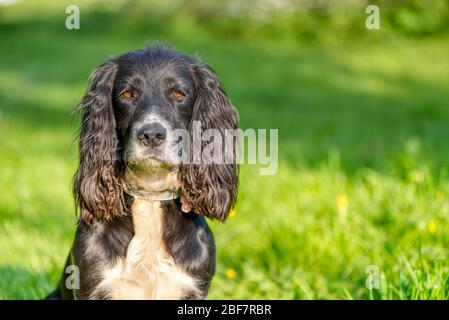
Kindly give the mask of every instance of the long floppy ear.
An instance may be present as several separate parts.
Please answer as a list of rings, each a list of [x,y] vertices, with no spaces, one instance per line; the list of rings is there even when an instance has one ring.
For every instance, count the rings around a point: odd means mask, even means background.
[[[112,59],[102,64],[92,73],[87,91],[78,108],[83,113],[81,129],[79,139],[79,166],[75,176],[73,190],[76,203],[79,208],[79,220],[89,224],[100,220],[107,221],[114,216],[120,216],[125,214],[125,209],[122,185],[120,181],[120,166],[118,152],[118,142],[115,119],[112,103],[112,89],[117,69],[116,63]]]
[[[223,144],[217,145],[222,149],[223,161],[226,157],[229,161],[221,163],[206,163],[196,164],[191,157],[189,164],[180,165],[180,179],[182,183],[182,195],[191,205],[195,212],[203,214],[207,217],[224,221],[227,217],[236,200],[238,181],[238,167],[236,163],[236,144],[233,138],[231,147],[225,148],[225,129],[238,129],[238,116],[236,110],[229,100],[216,75],[207,65],[197,62],[194,66],[194,72],[196,80],[197,95],[189,128],[191,140],[195,145],[194,130],[195,123],[201,123],[201,132],[210,129],[214,129],[221,134]],[[203,151],[208,141],[199,142]],[[190,151],[196,147],[192,145]],[[192,157],[196,156],[190,152]]]

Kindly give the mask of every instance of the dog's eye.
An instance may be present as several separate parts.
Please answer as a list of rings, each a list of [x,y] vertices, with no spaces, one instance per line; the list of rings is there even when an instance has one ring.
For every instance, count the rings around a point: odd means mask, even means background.
[[[182,92],[176,89],[174,89],[171,94],[172,94],[173,97],[177,99],[179,99],[185,96],[186,95]]]
[[[129,91],[125,91],[120,94],[121,97],[126,99],[130,99],[134,97],[133,92],[128,90]]]

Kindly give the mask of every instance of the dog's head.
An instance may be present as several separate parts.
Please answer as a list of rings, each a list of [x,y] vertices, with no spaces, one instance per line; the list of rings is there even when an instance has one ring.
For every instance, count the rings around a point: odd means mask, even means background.
[[[135,173],[157,188],[166,188],[165,184],[180,183],[182,195],[191,205],[195,212],[224,221],[235,201],[238,180],[234,140],[232,144],[230,162],[222,163],[200,163],[193,161],[192,146],[193,126],[200,123],[202,131],[213,128],[225,138],[225,129],[238,129],[238,114],[223,90],[215,73],[206,65],[193,58],[163,47],[153,47],[132,52],[109,60],[98,67],[91,76],[88,90],[80,105],[83,115],[80,137],[80,163],[74,181],[75,198],[80,210],[80,219],[88,224],[98,220],[108,220],[115,216],[127,215],[127,210],[124,200],[124,187],[128,171]],[[188,136],[178,135],[183,130]],[[206,140],[199,144],[204,147]]]

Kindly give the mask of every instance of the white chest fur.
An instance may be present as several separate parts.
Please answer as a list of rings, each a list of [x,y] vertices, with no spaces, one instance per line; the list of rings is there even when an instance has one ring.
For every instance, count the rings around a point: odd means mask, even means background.
[[[161,208],[161,203],[156,201],[136,200],[132,207],[132,211],[135,234],[128,247],[126,258],[120,260],[113,266],[105,269],[103,273],[103,279],[97,289],[107,291],[112,299],[180,299],[187,293],[197,290],[195,279],[179,268],[166,250],[162,238],[162,220],[164,212]]]

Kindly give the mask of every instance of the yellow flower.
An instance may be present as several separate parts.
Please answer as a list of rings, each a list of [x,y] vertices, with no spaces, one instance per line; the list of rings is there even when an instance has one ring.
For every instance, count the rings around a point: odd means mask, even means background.
[[[429,266],[429,265],[426,260],[422,260],[421,263],[423,268],[427,269]]]
[[[431,234],[435,234],[436,230],[436,222],[434,220],[430,220],[427,225],[428,229],[428,230]]]
[[[235,269],[231,268],[227,268],[225,273],[227,278],[231,279],[235,278],[236,274],[236,273]]]
[[[229,217],[232,218],[236,216],[237,214],[237,212],[235,208],[234,208],[232,209],[231,209],[229,213]]]
[[[343,218],[346,216],[348,209],[348,197],[345,195],[338,195],[336,199],[336,203],[339,216]]]
[[[412,170],[410,174],[410,178],[413,182],[417,183],[421,183],[423,182],[425,177],[423,172],[422,172],[418,170]]]

